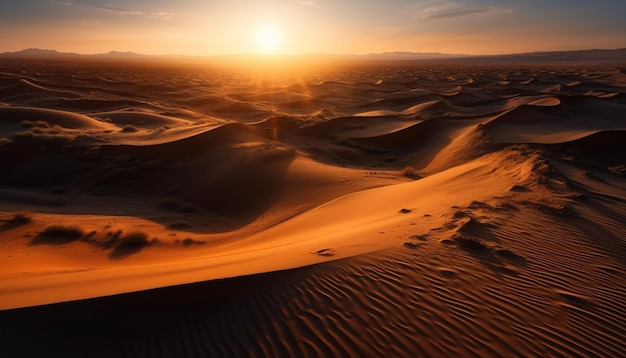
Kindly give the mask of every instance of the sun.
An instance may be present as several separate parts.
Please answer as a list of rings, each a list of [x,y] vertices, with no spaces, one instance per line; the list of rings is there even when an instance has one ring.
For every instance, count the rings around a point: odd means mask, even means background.
[[[260,52],[269,54],[276,53],[280,50],[282,43],[283,38],[281,30],[278,26],[271,24],[265,24],[258,27],[253,34],[253,38],[255,45]]]

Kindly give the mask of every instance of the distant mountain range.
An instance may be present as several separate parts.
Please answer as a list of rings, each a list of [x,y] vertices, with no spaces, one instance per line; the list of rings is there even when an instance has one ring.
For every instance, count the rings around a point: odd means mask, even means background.
[[[377,61],[442,61],[446,62],[483,64],[496,63],[540,63],[549,62],[553,63],[594,62],[626,63],[626,48],[609,50],[601,49],[570,51],[539,52],[499,55],[475,55],[411,52],[389,52],[373,54],[348,56],[338,55],[301,55],[303,56],[341,58]],[[82,54],[63,52],[52,50],[30,48],[19,51],[0,53],[0,59],[79,60],[88,60],[88,59],[109,61],[114,60],[152,60],[185,59],[189,60],[202,59],[238,57],[243,56],[162,56],[146,55],[130,52],[111,51],[103,54]]]
[[[437,60],[441,59],[464,58],[472,57],[474,56],[462,54],[448,54],[436,52],[425,53],[423,52],[405,52],[397,51],[395,52],[374,53],[364,56],[374,60]]]
[[[608,50],[600,49],[568,51],[535,52],[527,53],[496,55],[474,55],[431,53],[395,52],[390,52],[379,54],[371,54],[365,57],[374,60],[402,60],[441,61],[457,63],[472,63],[476,64],[501,63],[542,63],[546,62],[555,63],[596,62],[622,63],[626,66],[626,48]]]
[[[475,63],[488,63],[492,62],[505,63],[536,63],[549,62],[564,63],[587,62],[603,62],[620,63],[626,65],[626,48],[609,50],[601,49],[566,51],[537,52],[503,55],[481,56],[476,56],[463,59]]]
[[[131,52],[125,52],[111,51],[107,53],[99,54],[81,54],[64,52],[60,52],[56,50],[52,50],[32,48],[28,48],[20,51],[0,53],[0,58],[27,59],[62,59],[73,58],[77,59],[86,58],[102,59],[119,58],[148,58],[153,56],[139,54]]]

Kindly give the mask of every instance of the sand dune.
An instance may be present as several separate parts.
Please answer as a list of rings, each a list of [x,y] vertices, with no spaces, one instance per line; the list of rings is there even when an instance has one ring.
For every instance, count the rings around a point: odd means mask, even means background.
[[[63,111],[47,109],[27,107],[16,107],[10,106],[0,108],[0,115],[3,119],[3,125],[14,124],[18,124],[23,121],[28,121],[33,122],[37,121],[46,122],[48,126],[58,126],[71,129],[108,129],[112,127],[86,116],[80,114]]]
[[[0,283],[0,357],[63,356],[448,356],[619,356],[625,351],[626,239],[626,121],[626,74],[619,68],[552,67],[412,67],[405,64],[344,64],[297,73],[215,70],[211,68],[112,66],[41,64],[37,71],[11,60],[0,62]]]

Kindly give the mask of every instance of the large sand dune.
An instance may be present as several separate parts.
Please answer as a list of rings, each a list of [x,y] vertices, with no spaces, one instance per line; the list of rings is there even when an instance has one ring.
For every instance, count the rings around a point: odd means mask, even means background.
[[[306,70],[242,71],[195,67],[65,65],[4,60],[0,65],[0,321],[0,357],[39,356],[347,356],[621,356],[626,349],[626,265],[626,73],[621,68],[562,67],[412,66],[408,64],[340,64]]]

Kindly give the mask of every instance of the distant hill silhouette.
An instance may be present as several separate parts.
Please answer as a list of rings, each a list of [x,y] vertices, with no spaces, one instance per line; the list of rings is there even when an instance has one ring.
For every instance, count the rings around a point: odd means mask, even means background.
[[[557,51],[496,55],[474,55],[412,52],[390,52],[362,55],[345,56],[341,55],[326,55],[322,54],[301,56],[339,58],[375,61],[437,61],[457,63],[482,64],[499,63],[507,64],[518,63],[565,63],[588,62],[615,63],[626,63],[626,48],[621,49],[600,49],[569,51]],[[29,48],[20,51],[0,53],[0,59],[18,59],[61,60],[65,59],[82,60],[151,60],[186,59],[190,60],[232,57],[237,58],[246,56],[207,56],[203,57],[195,56],[160,56],[146,55],[130,52],[111,51],[103,54],[78,54],[45,49]]]
[[[19,59],[96,59],[113,59],[148,58],[152,56],[138,54],[131,52],[126,52],[112,51],[102,54],[81,54],[66,52],[61,52],[51,49],[28,48],[17,52],[6,52],[0,54],[0,58]]]
[[[444,59],[461,58],[474,57],[469,55],[463,54],[448,54],[436,52],[430,52],[426,53],[422,52],[410,52],[394,51],[396,52],[373,53],[365,56],[369,59],[376,60],[433,60]]]
[[[474,63],[488,63],[492,62],[503,63],[541,63],[545,62],[558,63],[593,62],[601,62],[622,63],[626,64],[626,48],[610,50],[600,49],[569,51],[538,52],[504,55],[484,56],[476,56],[469,58],[464,58],[464,60]]]

